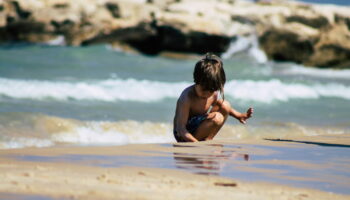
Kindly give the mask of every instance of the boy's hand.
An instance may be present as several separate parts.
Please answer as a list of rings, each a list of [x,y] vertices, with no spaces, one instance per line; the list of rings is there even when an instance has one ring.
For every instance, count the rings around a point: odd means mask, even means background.
[[[246,113],[242,115],[239,119],[239,120],[242,124],[246,124],[246,120],[250,118],[251,117],[252,117],[254,110],[253,108],[249,108]]]

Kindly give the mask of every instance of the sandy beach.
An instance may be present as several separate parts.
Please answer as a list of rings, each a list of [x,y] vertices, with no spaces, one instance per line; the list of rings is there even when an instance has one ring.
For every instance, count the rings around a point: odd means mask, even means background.
[[[337,148],[350,147],[350,135],[337,136],[293,138],[284,141],[270,140],[250,140],[224,141],[218,140],[193,144],[155,144],[129,145],[109,147],[68,147],[30,148],[6,150],[0,150],[0,180],[0,198],[4,199],[8,197],[15,199],[21,195],[28,197],[34,195],[49,199],[53,198],[64,199],[215,199],[333,199],[350,199],[349,195],[340,194],[303,187],[295,187],[288,185],[288,181],[284,184],[271,183],[269,179],[262,181],[257,178],[251,177],[249,181],[238,178],[225,177],[225,171],[230,171],[230,167],[222,167],[222,165],[236,165],[238,171],[243,169],[249,173],[259,173],[267,176],[278,173],[273,166],[269,169],[252,165],[243,167],[240,163],[268,163],[275,166],[282,163],[285,168],[295,166],[300,170],[311,168],[316,171],[323,167],[311,162],[280,160],[274,158],[274,151],[285,147],[299,149],[298,143],[303,142],[303,146],[335,145],[327,148]],[[344,160],[340,155],[339,160],[343,159],[343,163],[333,163],[337,166],[349,164],[349,157]],[[344,181],[345,187],[349,188],[349,176],[344,176]],[[168,158],[174,158],[172,164],[164,165]],[[259,155],[266,156],[270,159],[261,160],[257,159]],[[350,167],[343,169],[348,175]],[[202,169],[207,169],[211,173],[203,173]],[[215,168],[219,162],[221,169]],[[327,179],[331,174],[323,174]],[[265,151],[259,146],[264,146]],[[152,163],[147,165],[147,161]],[[306,176],[304,181],[308,181]]]

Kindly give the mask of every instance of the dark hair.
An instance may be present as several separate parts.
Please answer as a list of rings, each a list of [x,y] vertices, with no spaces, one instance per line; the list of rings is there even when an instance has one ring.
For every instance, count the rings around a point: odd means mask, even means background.
[[[193,74],[193,76],[195,84],[198,84],[202,86],[204,90],[213,91],[211,92],[217,91],[219,90],[223,98],[224,98],[224,85],[226,81],[226,76],[224,71],[223,64],[222,60],[217,56],[211,53],[207,53],[203,58],[196,63],[195,68]]]

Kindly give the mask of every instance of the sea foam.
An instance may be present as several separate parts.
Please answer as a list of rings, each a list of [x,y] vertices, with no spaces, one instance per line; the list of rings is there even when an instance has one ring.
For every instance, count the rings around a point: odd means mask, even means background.
[[[22,80],[0,78],[0,95],[12,98],[41,100],[50,99],[62,101],[66,101],[71,99],[78,100],[93,100],[106,101],[108,102],[121,100],[126,101],[131,101],[152,102],[161,100],[165,98],[176,98],[184,88],[191,83],[180,82],[176,83],[169,83],[145,80],[125,79],[112,79],[101,81],[72,82],[54,81]]]
[[[308,76],[321,78],[336,79],[341,79],[350,80],[350,70],[346,70],[324,69],[313,68],[309,67],[309,68],[303,66],[297,65],[293,65],[293,66],[283,69],[284,70],[280,72],[280,74],[295,75],[303,75]]]
[[[270,103],[274,101],[287,101],[291,99],[317,99],[321,97],[332,97],[345,99],[350,101],[350,87],[340,84],[336,83],[320,84],[321,83],[309,85],[298,83],[284,83],[277,79],[273,79],[266,81],[244,81],[240,80],[236,81],[230,81],[225,87],[225,94],[226,94],[238,99],[255,101],[265,103]]]
[[[127,121],[122,121],[120,122],[90,122],[83,125],[78,126],[74,128],[69,131],[59,132],[52,135],[51,139],[56,142],[70,143],[79,144],[85,144],[89,145],[94,144],[102,144],[119,145],[141,143],[158,143],[173,142],[174,140],[171,135],[171,129],[170,124],[156,123],[145,122]]]
[[[169,98],[178,98],[183,89],[192,84],[189,82],[163,82],[146,80],[126,79],[112,79],[104,80],[71,82],[59,81],[20,80],[13,79],[0,78],[0,96],[12,98],[24,99],[43,100],[68,101],[73,100],[102,101],[108,102],[119,101],[157,102]],[[322,97],[329,98],[338,98],[350,100],[350,86],[338,83],[304,83],[300,82],[290,83],[283,82],[278,79],[272,79],[268,80],[229,80],[225,86],[225,95],[235,99],[254,101],[264,103],[271,103],[277,101],[288,101],[292,99],[317,99]]]
[[[240,53],[245,52],[252,57],[259,63],[266,63],[268,60],[266,54],[259,48],[258,39],[256,35],[252,34],[246,37],[242,36],[237,36],[237,38],[231,42],[229,47],[227,50],[222,56],[223,59],[228,59],[236,54]]]
[[[12,126],[11,120],[0,124],[2,133],[6,133],[0,139],[0,149],[20,148],[29,147],[47,147],[60,145],[95,146],[104,146],[134,144],[157,143],[173,143],[175,140],[172,131],[172,123],[148,122],[142,122],[130,120],[113,122],[103,121],[90,121],[86,122],[77,120],[39,114],[18,113],[15,115],[21,115],[28,118],[27,122],[16,121],[16,127]],[[284,138],[300,136],[329,135],[343,134],[349,131],[343,127],[314,127],[288,122],[266,122],[256,126],[252,125],[248,126],[226,124],[215,139],[226,141],[228,139],[249,139],[253,138],[257,139],[268,138]],[[8,118],[4,114],[1,118]],[[28,132],[28,126],[32,128]]]
[[[49,116],[41,114],[15,113],[16,119],[13,118],[4,114],[0,115],[2,121],[0,121],[0,132],[3,134],[0,138],[0,149],[20,148],[29,147],[46,147],[65,144],[74,145],[120,145],[133,144],[156,143],[165,143],[176,142],[172,134],[172,125],[168,123],[149,122],[125,121],[110,122],[106,121],[89,121],[87,122],[74,119],[62,118],[53,116]],[[26,118],[26,120],[18,120],[18,119]],[[15,120],[17,126],[13,126]]]
[[[12,149],[16,148],[35,147],[40,147],[38,148],[54,146],[55,143],[49,139],[30,138],[24,137],[18,137],[16,138],[6,139],[2,139],[2,141],[0,141],[0,149]]]

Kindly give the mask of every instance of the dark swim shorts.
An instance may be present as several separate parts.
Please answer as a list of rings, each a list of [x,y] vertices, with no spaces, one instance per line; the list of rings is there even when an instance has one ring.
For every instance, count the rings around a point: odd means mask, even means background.
[[[196,131],[200,124],[206,119],[206,115],[199,115],[191,118],[188,121],[186,125],[186,129],[192,134]],[[186,142],[182,137],[178,135],[176,131],[174,129],[173,134],[174,132],[174,136],[178,143],[179,142]]]

